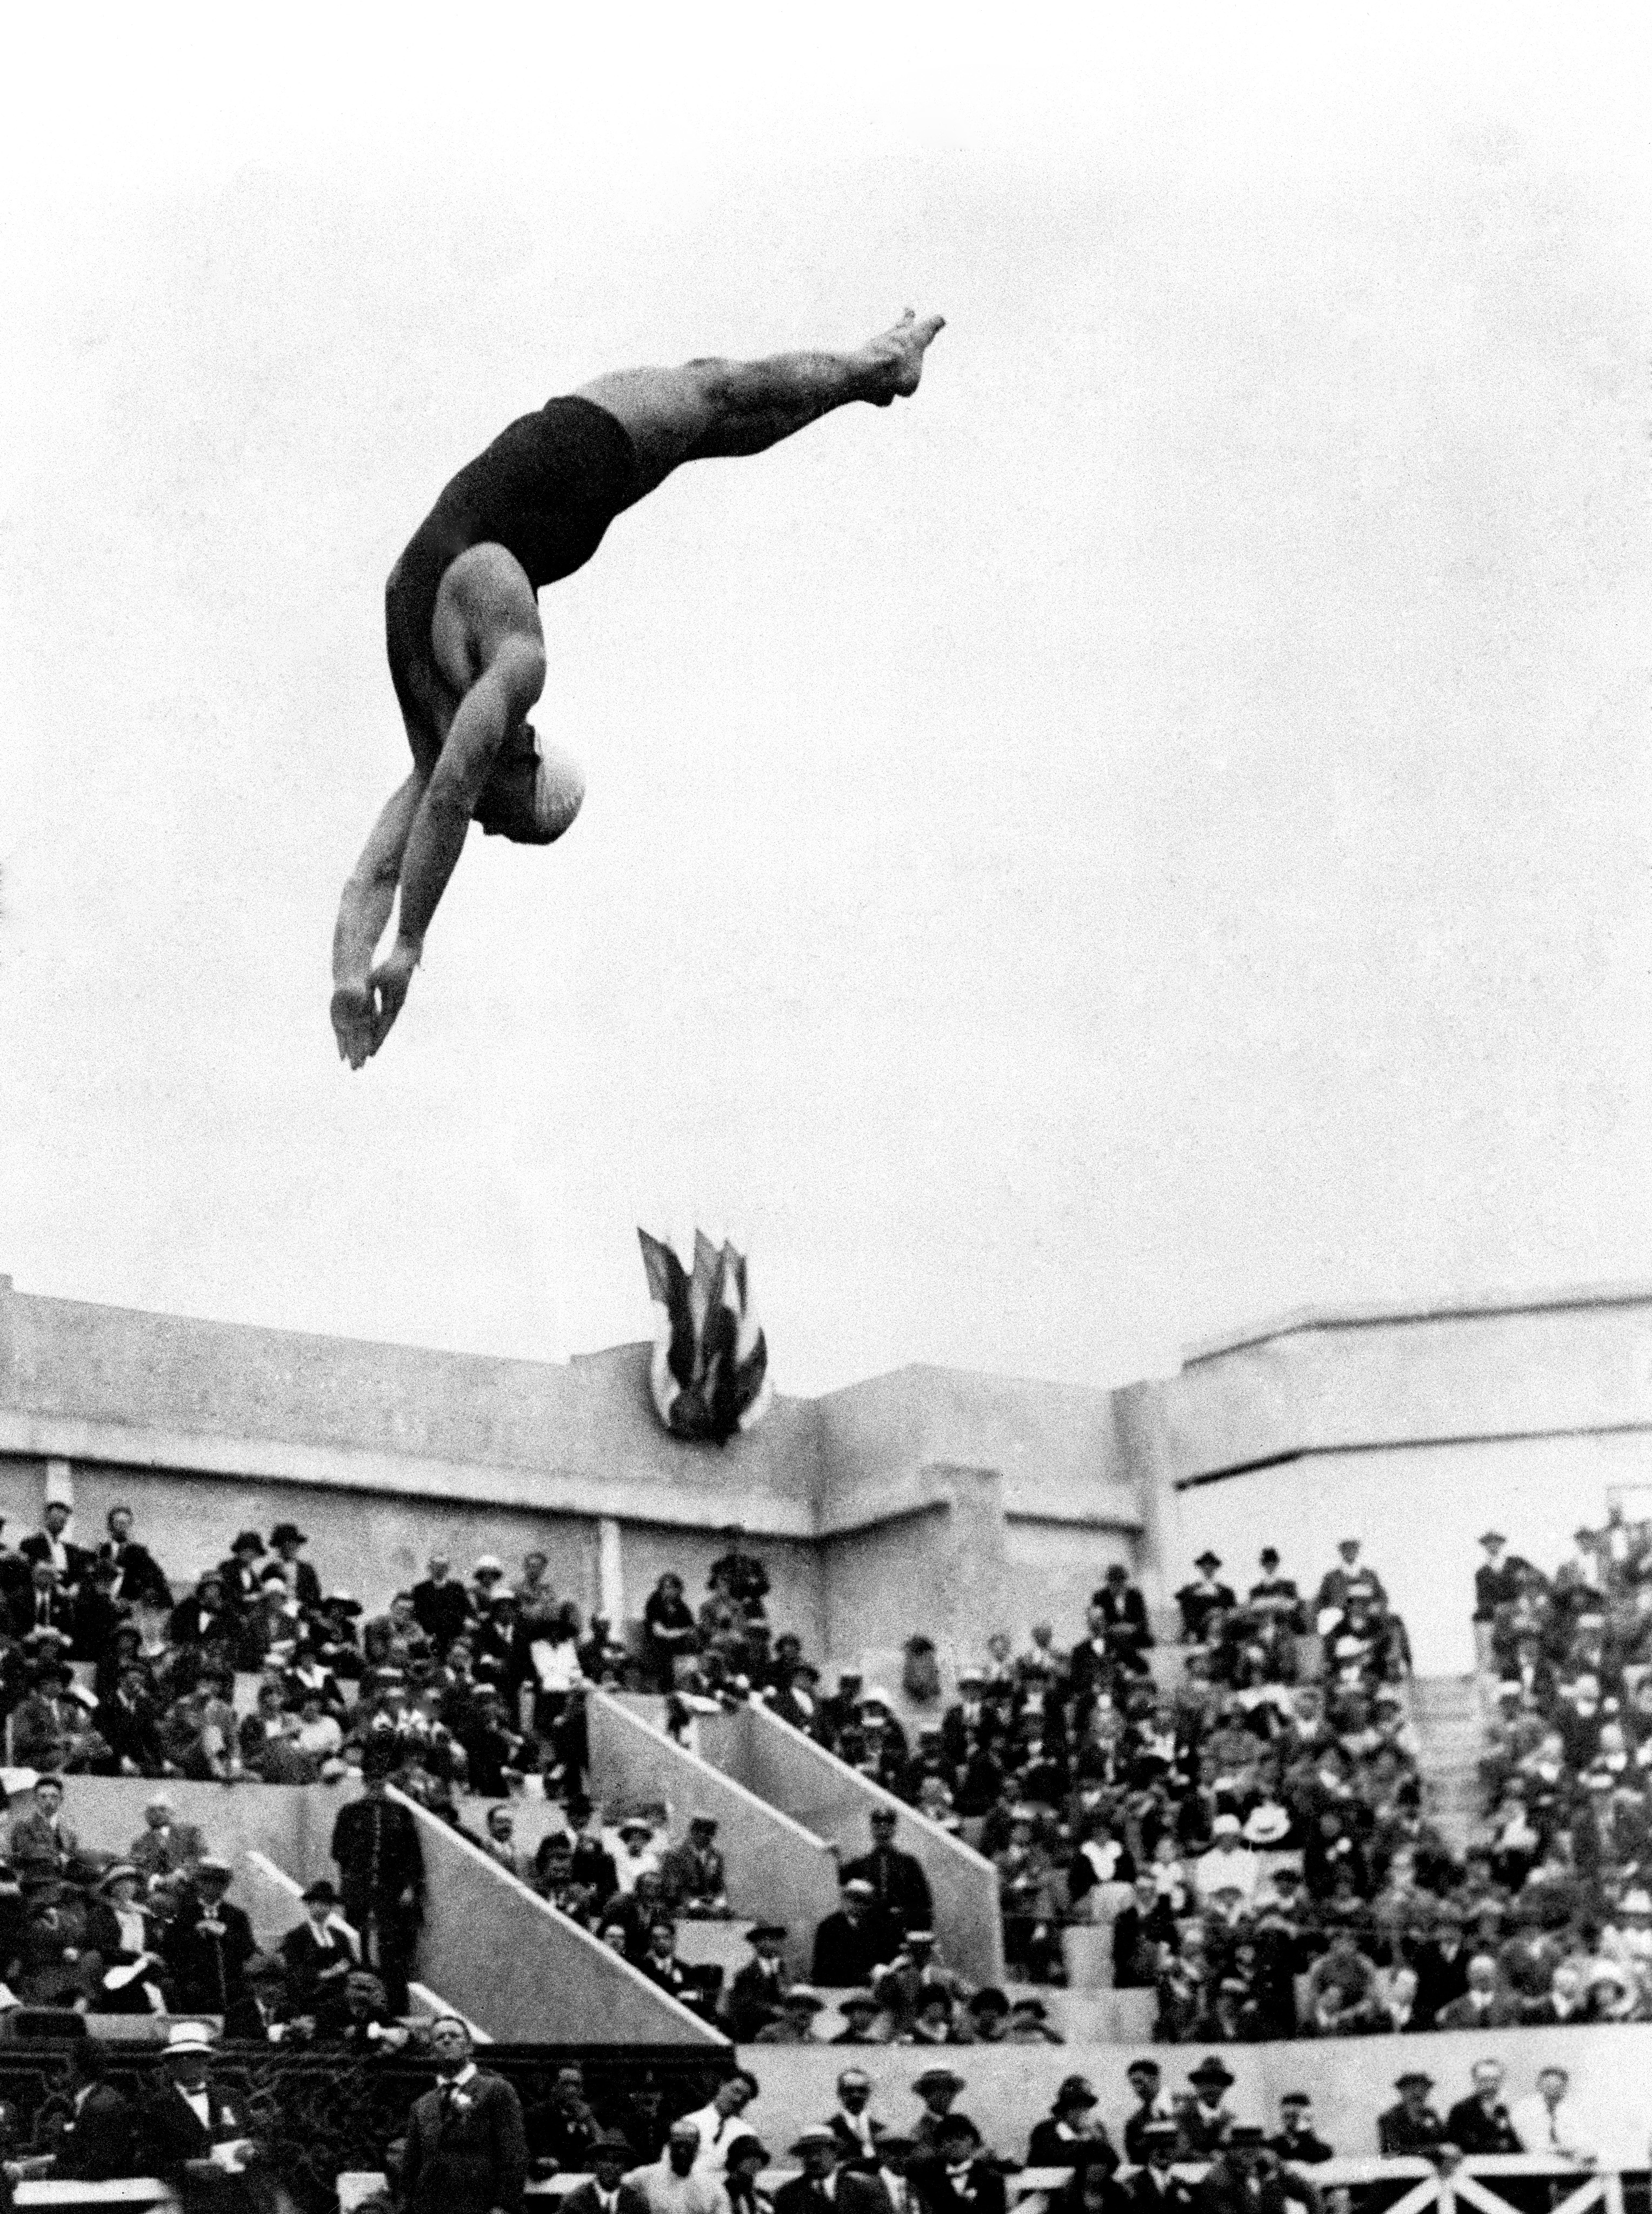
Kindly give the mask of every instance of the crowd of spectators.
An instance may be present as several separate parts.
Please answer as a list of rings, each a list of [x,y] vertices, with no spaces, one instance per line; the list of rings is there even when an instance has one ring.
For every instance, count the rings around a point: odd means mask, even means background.
[[[1473,1891],[1467,1927],[1488,2010],[1509,2020],[1549,2023],[1652,2020],[1652,1525],[1628,1522],[1615,1508],[1602,1527],[1577,1529],[1572,1553],[1549,1575],[1508,1550],[1502,1532],[1487,1530],[1476,1581],[1475,1621],[1492,1712],[1480,1772],[1483,1819],[1469,1858]]]
[[[1327,2138],[1306,2090],[1287,2090],[1269,2117],[1245,2112],[1220,2056],[1208,2055],[1173,2091],[1153,2058],[1131,2059],[1110,2129],[1093,2081],[1077,2072],[1060,2080],[1043,2114],[1025,2120],[1011,2142],[994,2141],[969,2111],[969,2079],[947,2065],[924,2067],[899,2093],[905,2111],[885,2107],[894,2091],[849,2060],[837,2071],[828,2110],[777,2149],[764,2142],[761,2079],[737,2067],[703,2104],[672,2115],[652,2089],[610,2087],[595,2101],[577,2062],[560,2066],[548,2099],[525,2109],[510,2080],[488,2070],[460,2017],[437,2015],[424,2047],[435,2082],[413,2102],[402,2135],[359,2155],[385,2163],[388,2202],[414,2214],[517,2214],[529,2180],[585,2177],[566,2200],[573,2214],[813,2214],[840,2201],[853,2214],[1004,2214],[1009,2179],[1022,2174],[1062,2214],[1218,2214],[1298,2203],[1310,2214],[1326,2214],[1326,2165],[1339,2157],[1425,2158],[1447,2170],[1461,2159],[1519,2155],[1588,2170],[1601,2160],[1606,2130],[1563,2066],[1540,2064],[1529,2093],[1510,2099],[1502,2061],[1478,2057],[1451,2099],[1423,2070],[1401,2070],[1388,2104],[1367,2092],[1369,2120],[1355,2144]],[[217,2081],[211,2034],[199,2024],[174,2024],[148,2097],[134,2101],[109,2082],[101,2053],[89,2042],[72,2048],[70,2097],[46,2124],[46,2155],[18,2160],[15,2113],[0,2108],[0,2143],[9,2174],[102,2183],[150,2174],[176,2185],[203,2162],[219,2174],[250,2173],[269,2161],[258,2120]],[[792,2179],[772,2184],[764,2173],[779,2163]]]

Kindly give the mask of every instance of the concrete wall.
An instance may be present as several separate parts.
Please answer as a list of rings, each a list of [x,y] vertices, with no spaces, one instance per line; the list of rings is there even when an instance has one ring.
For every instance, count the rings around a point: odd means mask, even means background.
[[[748,1708],[738,1719],[743,1728],[737,1743],[738,1772],[768,1802],[787,1810],[835,1847],[840,1862],[854,1859],[871,1847],[869,1816],[875,1806],[894,1807],[900,1819],[896,1843],[921,1860],[931,1886],[938,1939],[944,1956],[975,1983],[1002,1983],[1004,1966],[996,1872],[986,1858],[910,1809],[762,1708]]]
[[[425,1859],[426,1881],[425,1917],[418,1950],[417,1977],[501,2041],[717,2047],[726,2040],[575,1923],[561,1915],[448,1826],[414,1806]]]
[[[1394,2080],[1404,2069],[1421,2067],[1436,2080],[1433,2100],[1441,2109],[1469,2092],[1472,2060],[1493,2053],[1505,2063],[1510,2101],[1530,2095],[1539,2067],[1552,2060],[1570,2070],[1574,2089],[1601,2118],[1600,2151],[1605,2162],[1646,2168],[1652,2119],[1652,2026],[1504,2031],[1474,2038],[1464,2034],[1223,2047],[1222,2058],[1237,2079],[1228,2101],[1239,2117],[1277,2126],[1278,2097],[1288,2089],[1306,2089],[1315,2100],[1315,2127],[1342,2156],[1374,2156],[1377,2113],[1395,2102]],[[956,2107],[976,2120],[993,2150],[1023,2159],[1031,2125],[1048,2112],[1059,2082],[1071,2072],[1088,2076],[1116,2145],[1132,2104],[1123,2071],[1131,2058],[1147,2047],[1074,2046],[949,2049],[945,2058],[967,2082]],[[750,2048],[742,2054],[762,2087],[747,2117],[769,2146],[785,2148],[804,2125],[829,2116],[841,2052],[818,2046]],[[853,2058],[873,2077],[872,2113],[895,2126],[911,2126],[921,2107],[910,2087],[927,2056],[909,2047],[857,2048]],[[1167,2092],[1180,2092],[1202,2055],[1197,2046],[1154,2047]]]
[[[64,1818],[85,1849],[124,1856],[144,1826],[144,1806],[158,1787],[172,1797],[179,1820],[196,1824],[211,1849],[222,1854],[238,1868],[248,1850],[258,1850],[300,1881],[335,1874],[328,1847],[338,1809],[352,1793],[347,1787],[227,1786],[169,1778],[162,1787],[142,1778],[71,1777],[64,1779]],[[33,1804],[33,1792],[13,1797],[9,1820]]]
[[[784,1801],[767,1804],[735,1773],[685,1752],[640,1714],[619,1701],[600,1693],[588,1702],[592,1789],[611,1815],[621,1801],[664,1801],[671,1810],[670,1834],[674,1842],[685,1832],[688,1816],[696,1811],[713,1816],[719,1824],[718,1844],[725,1856],[730,1897],[742,1917],[780,1922],[787,1927],[786,1957],[795,1976],[807,1977],[816,1927],[839,1903],[836,1858],[821,1835],[783,1811]],[[707,1750],[718,1732],[707,1727]]]

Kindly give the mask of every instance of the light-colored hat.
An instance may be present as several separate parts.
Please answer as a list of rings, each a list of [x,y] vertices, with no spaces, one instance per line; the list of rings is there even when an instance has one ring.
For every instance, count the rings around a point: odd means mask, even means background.
[[[167,2055],[187,2053],[210,2053],[213,2049],[212,2040],[205,2024],[185,2021],[173,2024],[168,2031],[164,2050]]]

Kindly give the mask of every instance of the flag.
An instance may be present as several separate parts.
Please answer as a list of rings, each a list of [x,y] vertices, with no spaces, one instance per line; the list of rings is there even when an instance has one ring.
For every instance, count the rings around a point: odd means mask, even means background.
[[[766,1342],[751,1303],[745,1259],[726,1240],[720,1249],[696,1230],[693,1271],[687,1270],[670,1246],[638,1228],[651,1299],[656,1309],[656,1336],[651,1366],[651,1392],[661,1422],[679,1438],[721,1443],[756,1425],[769,1403]]]

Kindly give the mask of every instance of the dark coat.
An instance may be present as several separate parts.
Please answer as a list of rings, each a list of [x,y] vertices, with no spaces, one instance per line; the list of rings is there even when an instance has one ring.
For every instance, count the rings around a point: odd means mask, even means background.
[[[841,1867],[841,1881],[860,1878],[872,1884],[874,1893],[873,1913],[882,1910],[902,1930],[932,1927],[933,1905],[930,1886],[921,1865],[914,1855],[894,1847],[876,1849]]]
[[[444,2110],[450,2094],[438,2088],[417,2099],[409,2115],[402,2182],[403,2202],[409,2214],[484,2214],[495,2206],[512,2214],[520,2208],[527,2176],[527,2156],[521,2106],[514,2088],[505,2079],[478,2070],[464,2088],[471,2103],[462,2111]]]
[[[72,1590],[89,1575],[95,1556],[86,1549],[72,1543],[65,1545],[67,1566],[60,1578],[61,1587]],[[52,1562],[52,1557],[50,1541],[45,1532],[36,1532],[22,1540],[18,1548],[19,1555],[32,1565],[40,1561]]]
[[[415,1820],[409,1807],[387,1797],[377,1801],[365,1795],[342,1807],[334,1823],[330,1853],[340,1870],[347,1920],[358,1919],[349,1901],[395,1901],[407,1887],[422,1895],[425,1868]]]
[[[870,1985],[874,1969],[887,1963],[898,1949],[898,1933],[874,1911],[868,1911],[857,1926],[841,1910],[825,1917],[817,1930],[813,1948],[811,1982],[829,1988],[861,1987]]]
[[[350,1970],[358,1964],[358,1952],[353,1939],[341,1929],[332,1929],[332,1947],[325,1949],[317,1941],[308,1918],[284,1935],[279,1948],[285,1971],[289,2003],[294,2014],[329,2014],[343,2009],[343,1987]]]
[[[1036,2124],[1031,2132],[1026,2165],[1032,2168],[1055,2168],[1100,2166],[1111,2175],[1119,2166],[1119,2157],[1104,2128],[1092,2136],[1062,2136],[1056,2115],[1050,2113]]]
[[[98,2083],[89,2091],[77,2111],[65,2125],[58,2155],[57,2175],[77,2180],[97,2181],[130,2178],[137,2175],[134,2116],[131,2101],[113,2083]]]
[[[1377,2125],[1380,2153],[1386,2158],[1426,2156],[1447,2138],[1448,2132],[1442,2119],[1432,2106],[1425,2104],[1414,2118],[1400,2102],[1380,2113]]]
[[[1266,2170],[1258,2176],[1254,2195],[1247,2186],[1246,2180],[1224,2161],[1217,2160],[1193,2190],[1193,2214],[1282,2214],[1295,2201],[1277,2173]]]
[[[1514,2128],[1507,2105],[1500,2098],[1489,2114],[1477,2096],[1471,2095],[1453,2104],[1446,2119],[1446,2131],[1449,2141],[1467,2156],[1520,2155],[1525,2149]]]
[[[160,1948],[173,1979],[180,2010],[246,2015],[250,1997],[245,1978],[246,1964],[257,1949],[249,1920],[243,1910],[228,1900],[220,1900],[212,1910],[193,1888],[186,1891]],[[211,1919],[223,1924],[221,1935],[203,1926]],[[227,2034],[243,2034],[226,2023]]]
[[[231,2101],[214,2083],[207,2083],[211,2126],[204,2129],[192,2108],[174,2084],[168,2083],[159,2086],[144,2106],[142,2135],[154,2171],[164,2180],[174,2180],[186,2162],[206,2158],[213,2144],[231,2141],[251,2133],[239,2099]]]
[[[468,1624],[471,1611],[468,1593],[462,1584],[450,1577],[438,1586],[428,1577],[413,1587],[411,1597],[415,1621],[443,1653]]]
[[[1166,2170],[1161,2188],[1155,2172],[1144,2165],[1120,2186],[1132,2214],[1192,2214],[1194,2198],[1192,2187]]]
[[[972,2161],[962,2191],[955,2187],[945,2162],[934,2156],[915,2160],[908,2170],[908,2180],[928,2214],[1006,2214],[1006,2199],[1004,2176],[999,2169],[983,2160]]]
[[[31,1583],[20,1588],[11,1598],[9,1612],[12,1635],[21,1641],[34,1630],[45,1627],[58,1630],[66,1637],[72,1637],[74,1626],[74,1599],[61,1585],[46,1592],[44,1608],[40,1605],[41,1595]]]
[[[562,2214],[605,2214],[594,2179],[588,2179],[559,2202]],[[649,2214],[648,2201],[641,2192],[628,2181],[622,2180],[617,2186],[616,2214]]]
[[[97,1547],[95,1559],[113,1561],[121,1572],[120,1599],[170,1609],[174,1602],[168,1582],[152,1556],[143,1544],[133,1541],[119,1547],[107,1538]]]

